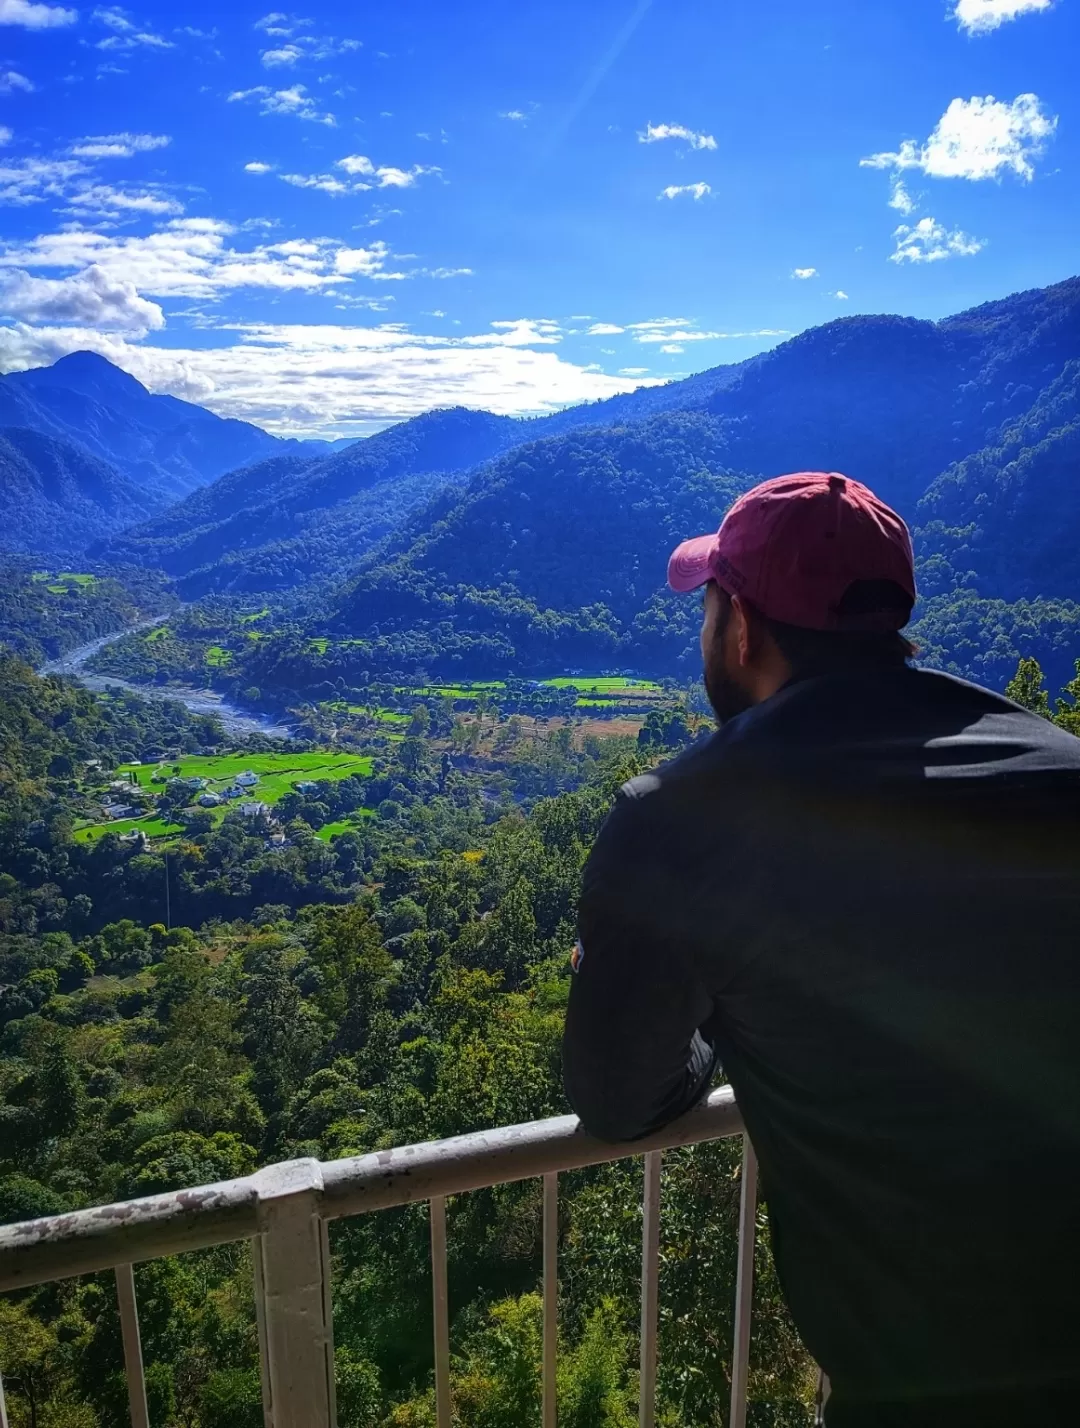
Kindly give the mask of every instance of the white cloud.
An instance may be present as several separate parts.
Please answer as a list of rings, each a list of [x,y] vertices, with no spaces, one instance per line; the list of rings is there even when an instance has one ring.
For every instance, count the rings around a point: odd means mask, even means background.
[[[409,171],[393,166],[376,166],[368,156],[356,154],[346,156],[336,162],[336,166],[351,176],[372,180],[359,182],[352,186],[359,191],[374,187],[385,188],[389,187],[400,188],[413,186],[418,178],[428,174],[439,174],[442,170],[436,166],[414,165]]]
[[[11,25],[31,29],[41,29],[61,27],[73,24],[77,21],[78,13],[75,9],[41,3],[34,3],[30,0],[0,0],[0,25]]]
[[[289,16],[283,12],[270,12],[255,22],[253,28],[260,30],[268,30],[274,27],[279,27],[285,22],[289,21]]]
[[[646,375],[650,369],[646,367],[627,367],[620,370],[620,375],[629,376],[639,376]]]
[[[132,283],[112,276],[95,264],[77,275],[59,280],[33,276],[22,270],[16,270],[0,277],[0,308],[7,317],[34,323],[54,323],[87,325],[101,330],[122,332],[134,338],[165,327],[165,320],[160,306],[140,296]]]
[[[673,343],[666,343],[659,348],[660,352],[664,354],[673,355],[683,354],[685,350],[683,346]]]
[[[351,281],[354,276],[377,278],[383,275],[390,255],[387,244],[375,243],[366,248],[350,248],[333,239],[292,240],[240,249],[227,242],[235,232],[230,224],[207,218],[176,218],[148,234],[122,236],[76,225],[23,242],[0,243],[0,267],[78,272],[94,264],[114,278],[132,282],[140,292],[158,297],[212,298],[240,288],[318,292]]]
[[[899,264],[904,262],[921,263],[935,262],[956,256],[971,256],[978,253],[985,245],[985,241],[974,238],[960,230],[948,230],[933,218],[922,218],[915,226],[902,225],[895,230],[896,249],[889,259]]]
[[[1006,22],[1013,20],[1026,13],[1044,11],[1050,8],[1052,0],[957,0],[954,14],[960,27],[970,34],[982,34],[990,32]]]
[[[288,88],[275,91],[264,85],[256,86],[250,89],[233,91],[227,97],[228,102],[240,102],[257,98],[262,114],[279,114],[319,123],[332,127],[336,125],[336,118],[332,113],[319,112],[304,85],[298,84]]]
[[[586,335],[593,336],[609,336],[624,334],[625,328],[614,324],[601,322],[595,322],[588,330]]]
[[[718,147],[715,138],[711,135],[692,130],[682,125],[656,124],[649,123],[645,131],[639,132],[638,137],[639,142],[647,144],[672,139],[683,141],[695,150],[714,150]]]
[[[272,165],[261,161],[251,161],[244,166],[246,172],[262,175],[272,171]]]
[[[262,65],[268,68],[286,66],[291,66],[303,57],[303,50],[291,42],[276,49],[271,49],[263,52],[261,56]]]
[[[900,176],[894,175],[892,179],[889,206],[907,216],[913,213],[918,206]]]
[[[472,276],[474,269],[467,267],[439,267],[429,270],[422,270],[423,275],[442,280],[463,276]]]
[[[293,173],[284,173],[279,176],[285,182],[296,187],[321,190],[334,196],[342,195],[353,191],[353,187],[332,175],[305,175]]]
[[[16,91],[34,92],[35,86],[27,77],[14,70],[0,71],[0,94],[10,94]]]
[[[514,109],[500,113],[500,117],[510,121],[520,122],[526,120],[526,115],[523,111]]]
[[[836,299],[840,301],[849,301],[849,295],[842,290],[837,290],[831,295]]]
[[[170,136],[124,132],[101,136],[89,136],[80,140],[72,147],[71,152],[74,156],[94,159],[131,157],[137,153],[153,151],[168,146],[171,141]]]
[[[0,148],[10,143],[13,137],[13,131],[7,126],[0,126]]]
[[[1058,118],[1047,115],[1036,95],[1029,93],[1018,96],[1010,105],[989,96],[953,100],[923,147],[910,140],[903,140],[898,151],[878,153],[860,161],[861,166],[897,170],[917,169],[932,177],[976,180],[995,179],[1008,170],[1029,181],[1034,177],[1033,159],[1039,157],[1058,125]]]
[[[811,279],[818,275],[818,270],[813,267],[798,267],[793,270],[791,275],[793,279],[803,281]]]
[[[684,185],[668,185],[658,197],[670,199],[674,199],[682,195],[691,195],[696,202],[712,192],[711,186],[703,181],[694,184]]]
[[[399,323],[363,326],[245,324],[217,331],[232,338],[226,345],[191,348],[146,346],[87,326],[33,327],[23,324],[0,329],[0,370],[11,370],[49,362],[80,347],[99,351],[154,389],[197,401],[224,416],[251,420],[283,434],[359,434],[449,403],[511,415],[541,413],[610,396],[659,381],[640,376],[613,376],[569,362],[555,351],[551,323],[518,318],[491,330],[454,338],[412,332]]]

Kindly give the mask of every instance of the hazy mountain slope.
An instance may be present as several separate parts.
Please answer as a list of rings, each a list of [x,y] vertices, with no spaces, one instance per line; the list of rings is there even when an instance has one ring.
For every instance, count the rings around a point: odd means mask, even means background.
[[[516,441],[525,425],[508,418],[458,408],[430,412],[317,461],[281,456],[229,474],[158,517],[112,541],[100,553],[104,558],[158,565],[183,580],[188,595],[223,588],[275,590],[343,574],[380,537],[456,473],[480,464]]]
[[[144,492],[114,468],[73,443],[21,428],[4,428],[0,430],[0,551],[25,552],[44,557],[76,557],[90,541],[123,525],[136,513],[151,506]]]
[[[161,506],[243,464],[274,453],[322,454],[328,444],[283,441],[246,422],[224,419],[192,403],[166,395],[152,395],[136,379],[93,352],[76,352],[47,367],[0,376],[0,424],[17,426],[80,445],[92,456],[116,467]]]

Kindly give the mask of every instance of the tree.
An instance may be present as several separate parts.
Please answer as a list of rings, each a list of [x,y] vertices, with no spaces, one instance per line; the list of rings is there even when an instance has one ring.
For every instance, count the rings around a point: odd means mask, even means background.
[[[1045,718],[1050,719],[1050,705],[1043,672],[1038,660],[1031,657],[1025,657],[1020,659],[1015,673],[1005,688],[1005,695],[1024,708]]]

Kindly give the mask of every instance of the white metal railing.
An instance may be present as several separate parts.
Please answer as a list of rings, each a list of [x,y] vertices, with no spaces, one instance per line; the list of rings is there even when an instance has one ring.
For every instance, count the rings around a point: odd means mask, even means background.
[[[558,1172],[644,1154],[640,1392],[640,1426],[654,1428],[656,1388],[661,1167],[662,1151],[739,1134],[744,1130],[732,1091],[725,1086],[661,1132],[631,1144],[611,1145],[586,1134],[572,1115],[328,1162],[305,1159],[276,1164],[241,1179],[0,1227],[0,1292],[108,1269],[115,1271],[132,1428],[149,1428],[133,1269],[133,1263],[247,1238],[252,1243],[265,1424],[270,1428],[334,1428],[336,1421],[328,1221],[425,1200],[430,1205],[437,1426],[452,1428],[446,1235],[446,1197],[537,1176],[543,1180],[543,1283],[542,1428],[556,1428]],[[745,1426],[758,1171],[752,1148],[744,1135],[730,1411],[730,1428]],[[8,1424],[0,1383],[0,1428]]]

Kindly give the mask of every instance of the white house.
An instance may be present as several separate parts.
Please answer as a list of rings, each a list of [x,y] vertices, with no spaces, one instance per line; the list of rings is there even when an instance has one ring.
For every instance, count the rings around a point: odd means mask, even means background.
[[[259,779],[258,775],[252,771],[248,770],[242,772],[236,776],[236,784],[242,788],[252,788],[258,783]]]

